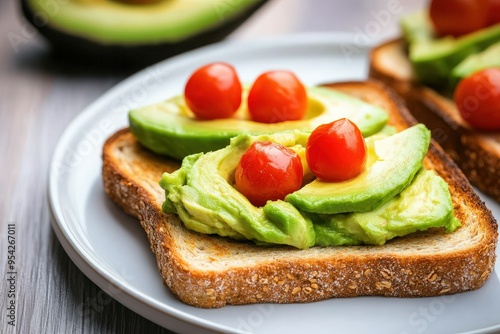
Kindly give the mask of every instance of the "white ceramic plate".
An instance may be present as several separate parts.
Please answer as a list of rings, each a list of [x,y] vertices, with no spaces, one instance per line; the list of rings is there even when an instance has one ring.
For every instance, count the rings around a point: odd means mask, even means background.
[[[222,332],[289,333],[425,333],[492,332],[500,329],[500,261],[491,277],[480,290],[450,296],[410,299],[367,297],[329,300],[307,304],[230,306],[219,309],[199,309],[181,303],[163,285],[145,234],[136,220],[126,215],[105,196],[101,182],[101,148],[104,140],[116,130],[127,125],[126,113],[130,108],[155,102],[181,92],[188,75],[197,67],[212,61],[225,61],[233,64],[244,82],[251,82],[261,71],[278,68],[294,70],[307,85],[330,81],[365,79],[367,71],[367,49],[353,43],[353,36],[340,34],[308,34],[254,41],[223,43],[203,48],[168,60],[140,72],[121,83],[102,96],[79,115],[64,132],[54,154],[50,172],[49,197],[54,218],[53,227],[61,243],[71,258],[86,275],[111,296],[132,310],[169,329],[184,333]],[[500,219],[500,206],[483,196],[496,217]]]

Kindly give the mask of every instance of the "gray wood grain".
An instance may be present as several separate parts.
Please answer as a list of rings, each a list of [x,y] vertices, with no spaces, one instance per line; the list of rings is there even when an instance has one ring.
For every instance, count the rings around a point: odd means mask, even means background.
[[[108,89],[132,73],[105,71],[62,64],[53,59],[45,42],[21,17],[18,2],[13,0],[0,1],[0,270],[0,333],[169,333],[169,331],[136,314],[111,298],[82,274],[69,258],[52,231],[47,196],[47,172],[51,155],[59,137],[67,124],[89,104]],[[352,32],[365,31],[370,22],[377,22],[376,12],[388,7],[388,1],[292,0],[272,0],[229,38],[240,39],[284,33],[323,30]],[[16,316],[15,327],[8,324],[7,308],[10,304],[8,274],[8,224],[15,225]],[[397,16],[391,16],[385,25],[380,23],[380,32],[370,37],[372,41],[397,34]],[[401,13],[411,11],[422,5],[422,1],[401,1]]]

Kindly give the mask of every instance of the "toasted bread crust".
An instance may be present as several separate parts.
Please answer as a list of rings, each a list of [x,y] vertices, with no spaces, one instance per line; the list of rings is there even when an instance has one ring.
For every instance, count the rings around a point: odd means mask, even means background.
[[[210,235],[204,235],[187,230],[176,215],[161,213],[162,190],[156,185],[163,171],[170,171],[178,167],[178,163],[155,156],[138,144],[135,137],[125,128],[109,138],[103,149],[103,184],[108,196],[131,215],[138,218],[147,234],[164,284],[185,303],[204,308],[221,307],[228,304],[312,302],[333,297],[350,297],[368,295],[403,297],[435,296],[476,289],[482,286],[493,270],[497,237],[497,225],[491,213],[479,199],[464,176],[438,145],[432,143],[426,161],[427,167],[433,168],[449,183],[457,217],[464,223],[457,231],[447,234],[438,229],[395,239],[382,246],[316,247],[306,250],[300,250],[285,246],[263,247]],[[327,86],[360,96],[371,102],[378,99],[390,112],[392,124],[401,129],[416,122],[391,91],[375,82],[334,84]]]
[[[394,89],[399,95],[403,97],[409,109],[417,120],[427,125],[432,132],[433,136],[445,150],[457,163],[469,180],[481,190],[500,203],[500,131],[487,133],[476,131],[470,127],[462,120],[452,100],[441,93],[417,83],[412,73],[407,69],[411,66],[407,57],[403,39],[397,39],[386,42],[373,49],[370,58],[369,76],[386,84]],[[490,141],[494,142],[495,149],[491,149]],[[394,63],[393,66],[387,66],[392,59]],[[399,66],[404,70],[398,71]]]

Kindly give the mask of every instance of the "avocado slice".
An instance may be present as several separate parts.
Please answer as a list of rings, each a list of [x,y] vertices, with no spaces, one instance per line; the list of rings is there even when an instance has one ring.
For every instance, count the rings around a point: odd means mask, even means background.
[[[163,211],[177,213],[186,227],[197,232],[231,237],[235,239],[246,239],[261,243],[284,244],[303,249],[313,246],[315,241],[314,229],[311,220],[295,208],[292,204],[282,201],[270,201],[263,207],[256,207],[251,204],[248,199],[234,188],[234,173],[241,157],[254,140],[268,140],[303,151],[309,134],[296,131],[269,135],[256,136],[242,135],[231,140],[231,145],[222,149],[204,154],[197,154],[186,157],[182,163],[181,168],[172,173],[164,173],[159,184],[165,191],[166,199],[163,205]]]
[[[294,129],[310,132],[319,125],[344,117],[348,118],[358,126],[364,136],[370,136],[382,130],[387,123],[388,115],[384,110],[355,98],[334,90],[320,87],[312,87],[307,89],[308,93],[308,109],[303,120],[293,121],[287,121],[271,124],[255,122],[249,119],[245,96],[249,89],[244,90],[244,97],[240,108],[233,118],[204,121],[197,120],[186,105],[183,96],[177,96],[165,101],[130,111],[129,116],[130,129],[142,144],[154,152],[163,155],[167,155],[178,160],[195,153],[213,151],[227,146],[231,138],[243,133],[248,133],[253,135],[278,132]]]
[[[356,213],[326,214],[302,211],[291,202],[283,201],[269,201],[262,207],[255,207],[235,187],[234,174],[240,158],[254,141],[271,141],[279,143],[296,151],[303,160],[305,179],[309,179],[311,173],[306,164],[305,149],[309,133],[296,130],[286,132],[254,136],[243,134],[232,139],[230,145],[222,149],[204,154],[200,153],[188,156],[183,161],[180,169],[172,173],[164,173],[160,181],[166,196],[162,211],[178,214],[187,228],[201,233],[214,234],[239,240],[251,240],[258,244],[274,244],[289,245],[303,249],[314,245],[323,246],[372,244],[380,245],[393,238],[433,227],[442,227],[451,232],[461,224],[453,217],[453,207],[450,194],[446,182],[432,171],[427,171],[420,167],[416,176],[411,178],[412,183],[371,211]],[[392,142],[385,141],[385,150],[389,151],[393,149],[400,155],[402,147],[414,154],[415,146],[404,146],[409,143],[396,134],[389,137],[397,137]],[[381,184],[358,187],[360,193],[353,193],[348,201],[355,202],[362,198],[359,194],[370,190],[369,186],[382,186]],[[389,168],[385,183],[393,177],[393,171],[401,167],[401,161],[392,159],[390,163],[396,165]],[[421,132],[422,126],[414,126],[411,131]],[[418,135],[410,135],[410,139],[417,140]],[[374,139],[374,141],[382,141],[386,139]],[[375,168],[372,163],[368,168]]]
[[[267,0],[161,0],[147,4],[133,4],[118,0],[68,0],[64,1],[22,0],[22,8],[24,15],[42,35],[50,41],[56,53],[69,59],[77,59],[115,67],[120,66],[142,66],[154,63],[173,55],[204,45],[219,41],[233,31],[259,8]],[[40,23],[41,18],[47,21]]]
[[[399,236],[403,236],[418,231],[422,231],[432,228],[443,227],[447,232],[451,232],[462,224],[453,216],[453,206],[447,183],[433,171],[422,169],[417,175],[412,183],[399,194],[383,205],[369,212],[328,215],[318,215],[314,220],[314,225],[316,236],[316,245],[325,246],[370,244],[375,245],[383,245],[389,240]]]
[[[497,42],[482,52],[475,54],[469,56],[461,62],[452,70],[451,75],[451,85],[454,86],[462,79],[469,76],[475,72],[488,68],[496,67],[500,67],[500,42]]]
[[[427,85],[435,87],[440,87],[447,86],[449,82],[449,78],[453,68],[466,58],[471,55],[482,51],[500,40],[500,23],[463,36],[456,38],[449,36],[437,38],[430,33],[429,27],[431,27],[428,16],[424,14],[414,14],[403,18],[401,24],[403,31],[405,37],[409,43],[409,57],[416,75],[420,82]]]
[[[374,136],[366,139],[367,153],[367,163],[365,169],[358,177],[342,182],[325,182],[317,179],[308,184],[297,191],[288,195],[285,200],[291,203],[299,209],[308,212],[327,214],[332,214],[350,212],[364,212],[372,210],[388,201],[411,183],[415,175],[422,167],[424,158],[429,147],[431,135],[429,130],[422,124],[418,124],[392,136]]]

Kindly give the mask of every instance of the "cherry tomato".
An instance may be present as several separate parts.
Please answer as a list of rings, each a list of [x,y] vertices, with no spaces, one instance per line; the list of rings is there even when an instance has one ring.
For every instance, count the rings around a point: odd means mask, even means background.
[[[492,25],[500,23],[500,0],[490,0],[490,7],[488,21],[488,25]]]
[[[472,32],[485,27],[487,24],[489,12],[490,0],[432,0],[429,9],[430,18],[432,22],[436,32],[439,36],[443,36],[447,35],[458,36]]]
[[[306,148],[306,159],[310,169],[319,179],[329,182],[340,182],[354,178],[362,172],[366,163],[366,147],[364,139],[358,127],[348,119],[343,118],[328,124],[324,124],[317,127],[311,134],[308,140]]]
[[[303,118],[307,109],[307,94],[304,86],[294,73],[287,71],[270,71],[262,74],[256,79],[251,88],[248,97],[248,108],[252,120],[265,123],[273,123],[290,120],[298,120]]]
[[[303,170],[301,159],[294,151],[282,145],[267,141],[265,142],[254,142],[243,155],[240,160],[235,173],[235,180],[237,189],[248,198],[251,203],[256,206],[264,206],[268,200],[275,200],[284,199],[286,195],[297,190],[302,186]]]
[[[199,119],[205,120],[231,117],[237,110],[241,104],[242,94],[242,86],[235,70],[231,65],[223,63],[213,63],[204,66],[196,70],[188,80],[184,91],[185,101],[188,106]]]
[[[500,129],[500,68],[491,68],[479,71],[460,81],[456,89],[454,96],[455,102],[460,113],[463,119],[472,126],[479,129],[488,130],[496,130]]]

